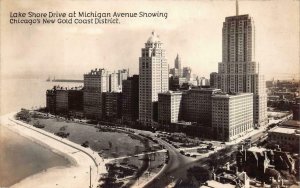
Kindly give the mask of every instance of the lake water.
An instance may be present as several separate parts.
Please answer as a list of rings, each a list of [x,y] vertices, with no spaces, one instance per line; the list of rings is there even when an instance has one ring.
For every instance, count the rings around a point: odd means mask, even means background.
[[[17,134],[2,126],[0,121],[0,187],[5,187],[10,186],[29,176],[37,173],[52,167],[63,166],[67,166],[71,163],[67,159],[32,141]],[[46,89],[51,89],[53,85],[57,85],[57,83],[47,82],[43,80],[29,79],[28,80],[22,79],[2,79],[0,92],[1,92],[0,105],[1,115],[20,110],[22,107],[27,108],[45,106],[46,102]],[[61,83],[60,85],[67,87],[71,87],[81,85],[80,83]]]
[[[0,100],[1,104],[0,113],[1,115],[20,110],[21,108],[25,108],[30,109],[33,107],[42,107],[46,106],[46,90],[53,88],[54,85],[60,85],[65,87],[69,87],[79,86],[83,83],[68,83],[46,82],[45,80],[31,79],[1,79]]]

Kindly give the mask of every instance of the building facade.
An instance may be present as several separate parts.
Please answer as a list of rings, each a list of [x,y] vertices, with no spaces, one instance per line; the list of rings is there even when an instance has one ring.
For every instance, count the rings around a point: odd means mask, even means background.
[[[139,119],[139,75],[132,75],[134,76],[128,78],[127,80],[123,80],[122,87],[123,87],[122,92],[122,115],[123,121],[128,122],[133,122]]]
[[[160,93],[158,95],[158,122],[161,124],[167,124],[176,123],[181,119],[182,113],[182,92],[178,91],[179,92],[166,91],[168,92]]]
[[[117,72],[118,76],[118,86],[120,91],[122,91],[122,86],[123,80],[127,80],[127,79],[129,76],[129,69],[121,69],[123,70],[118,70],[118,74]]]
[[[287,151],[294,152],[299,152],[300,134],[300,121],[291,120],[282,124],[281,126],[277,127],[274,128],[268,131],[268,140],[270,143],[277,144],[283,149]]]
[[[59,87],[57,88],[56,89],[56,113],[61,114],[67,114],[68,112],[69,107],[68,92],[67,88]]]
[[[121,118],[122,108],[122,93],[118,92],[104,92],[103,95],[103,106],[104,118],[107,119],[113,119],[111,120],[119,119]]]
[[[295,105],[294,103],[292,107],[293,116],[293,120],[300,121],[300,97],[296,97],[295,101]]]
[[[144,48],[142,49],[142,53],[139,59],[139,121],[144,125],[151,125],[155,124],[154,121],[155,116],[157,116],[157,112],[155,109],[155,104],[158,100],[158,93],[168,91],[168,67],[167,60],[165,56],[165,49],[163,49],[163,44],[158,37],[153,31],[152,34],[147,41]]]
[[[107,91],[108,86],[106,85],[110,82],[108,82],[108,74],[106,70],[104,69],[96,69],[94,70],[90,70],[92,71],[84,75],[84,84],[83,101],[84,105],[83,106],[84,113],[86,117],[94,119],[101,119],[103,115],[103,104],[102,93]]]
[[[187,78],[185,79],[189,82],[192,78],[192,69],[189,67],[183,67],[182,73],[182,77]]]
[[[254,60],[255,56],[255,30],[252,18],[248,15],[235,15],[237,16],[226,17],[224,24],[223,22],[222,37],[222,62],[219,63],[217,76],[213,73],[214,79],[212,87],[219,88],[224,92],[236,92],[253,93],[254,109],[253,107],[254,121],[256,126],[267,125],[267,98],[264,79],[258,70],[259,68],[257,64]]]
[[[50,113],[57,114],[55,113],[64,114],[69,114],[71,115],[75,113],[73,112],[78,112],[82,113],[83,109],[83,92],[82,87],[75,87],[70,89],[62,87],[54,86],[54,88],[50,90],[47,90],[46,95],[46,104],[47,109]]]
[[[210,85],[209,80],[204,77],[199,77],[197,76],[196,78],[197,86],[209,86]]]
[[[210,75],[210,81],[209,79],[210,83],[210,87],[214,87],[217,86],[218,80],[218,73],[214,72],[213,71]]]
[[[68,102],[69,106],[68,110],[70,111],[77,112],[82,112],[83,110],[83,91],[81,87],[79,88],[75,87],[68,90]]]
[[[46,107],[48,111],[49,112],[53,114],[55,114],[56,110],[56,88],[52,88],[54,89],[48,90],[46,92]]]
[[[119,82],[118,76],[119,74],[115,72],[113,72],[109,74],[109,90],[107,91],[112,92],[116,92],[120,91],[118,82]]]
[[[203,125],[211,126],[212,118],[212,95],[221,91],[220,89],[208,88],[194,88],[192,89],[187,91],[183,96],[183,120],[185,121],[192,122],[196,122]]]
[[[226,141],[231,141],[235,139],[249,131],[253,129],[253,93],[242,93],[240,94],[229,95],[227,94],[217,94],[212,97],[212,127],[215,134],[215,138],[219,140]]]
[[[185,84],[188,85],[187,82],[186,78],[182,77],[176,77],[173,76],[169,77],[169,90],[175,91],[180,90],[182,90],[183,87],[181,87]]]

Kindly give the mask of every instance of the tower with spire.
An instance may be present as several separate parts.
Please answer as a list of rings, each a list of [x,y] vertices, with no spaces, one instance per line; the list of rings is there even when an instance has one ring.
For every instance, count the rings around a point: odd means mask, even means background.
[[[181,59],[178,53],[177,52],[177,57],[176,55],[174,66],[176,70],[177,68],[177,73],[178,75],[176,76],[181,77],[182,77],[182,70],[181,63]]]
[[[239,8],[238,1],[236,0],[236,16],[225,17],[225,22],[223,22],[222,37],[222,61],[218,65],[218,72],[214,83],[212,83],[212,87],[223,89],[223,92],[245,92],[254,94],[253,105],[254,122],[255,126],[265,125],[267,122],[267,100],[265,88],[265,83],[263,77],[258,70],[258,65],[255,61],[255,31],[253,19],[248,14],[242,15],[239,14]]]

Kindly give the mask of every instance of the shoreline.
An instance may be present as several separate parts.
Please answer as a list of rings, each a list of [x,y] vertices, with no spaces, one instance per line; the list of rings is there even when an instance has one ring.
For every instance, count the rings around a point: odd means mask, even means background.
[[[99,153],[93,151],[89,148],[84,148],[78,144],[72,142],[66,139],[63,139],[55,135],[41,129],[36,128],[28,124],[14,119],[14,113],[4,115],[0,116],[1,120],[1,125],[18,134],[29,139],[34,142],[67,159],[70,163],[70,165],[52,167],[27,177],[11,186],[12,188],[25,187],[35,187],[37,182],[41,188],[64,187],[88,187],[90,184],[90,166],[91,168],[91,183],[92,187],[96,187],[101,174],[106,172],[104,160],[97,154]]]

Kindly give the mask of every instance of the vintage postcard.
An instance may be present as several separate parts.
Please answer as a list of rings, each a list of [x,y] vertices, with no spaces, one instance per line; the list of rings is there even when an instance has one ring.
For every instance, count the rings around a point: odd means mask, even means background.
[[[161,188],[165,187],[204,188],[296,187],[300,186],[299,175],[300,109],[299,65],[300,1],[296,0],[161,0],[111,0],[0,0],[0,188],[130,188]]]

